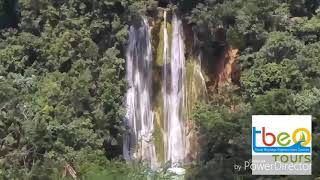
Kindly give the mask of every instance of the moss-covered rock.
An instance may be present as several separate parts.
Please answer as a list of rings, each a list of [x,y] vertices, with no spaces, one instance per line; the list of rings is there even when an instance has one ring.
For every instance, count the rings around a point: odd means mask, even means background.
[[[186,144],[186,149],[188,149],[188,153],[186,159],[188,161],[192,161],[197,159],[198,157],[199,148],[198,139],[198,134],[196,126],[192,120],[191,122],[191,116],[193,108],[197,102],[201,101],[205,101],[207,99],[207,95],[205,79],[202,74],[200,65],[197,60],[196,61],[194,57],[190,57],[187,61],[186,66],[186,76],[185,80],[186,86],[185,96],[186,98],[184,110],[186,122],[185,124],[186,124],[185,128],[187,141]]]
[[[163,118],[164,120],[163,113],[163,108],[159,108],[163,106],[159,105],[161,106],[157,108],[156,107],[154,119],[155,117],[154,126],[154,134],[153,134],[156,153],[158,161],[160,164],[164,163],[165,159],[165,152],[164,135],[165,135],[164,130],[164,123]]]
[[[160,67],[162,67],[164,64],[164,59],[163,55],[164,51],[164,30],[165,26],[164,22],[160,22],[162,23],[157,24],[157,26],[153,27],[152,36],[153,42],[152,40],[153,49],[153,53],[155,61],[154,60],[154,65]],[[172,26],[170,22],[168,20],[166,24],[168,36],[168,55],[170,56],[171,54],[171,50],[172,32]],[[168,61],[170,60],[170,57],[169,56]]]
[[[192,59],[189,59],[186,65],[186,95],[187,101],[186,99],[187,105],[187,112],[188,116],[191,115],[192,109],[196,102],[206,100],[207,94],[205,80],[204,76],[202,74],[201,68],[200,66],[194,58],[190,58]]]

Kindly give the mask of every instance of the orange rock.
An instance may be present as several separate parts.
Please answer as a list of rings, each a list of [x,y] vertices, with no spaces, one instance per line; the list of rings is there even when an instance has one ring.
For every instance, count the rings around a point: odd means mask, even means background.
[[[219,85],[225,82],[231,81],[232,75],[232,74],[234,71],[234,66],[238,56],[238,49],[229,49],[226,54],[224,58],[224,65],[220,71],[218,82]]]

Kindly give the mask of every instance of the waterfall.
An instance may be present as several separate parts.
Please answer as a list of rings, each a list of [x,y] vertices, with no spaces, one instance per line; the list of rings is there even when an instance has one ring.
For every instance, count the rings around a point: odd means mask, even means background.
[[[182,23],[180,19],[174,14],[172,18],[172,24],[173,28],[172,33],[171,56],[170,67],[168,64],[167,59],[167,54],[164,55],[164,75],[163,79],[165,88],[164,89],[164,107],[166,126],[165,128],[166,132],[166,161],[171,161],[171,167],[179,167],[183,163],[185,156],[185,143],[184,122],[183,118],[184,100],[185,100],[184,95],[185,85],[184,81],[185,75],[185,63],[184,44]],[[165,43],[164,47],[168,47],[166,38],[164,41]],[[166,50],[163,52],[167,52]],[[166,28],[165,33],[166,35]]]
[[[163,16],[164,18],[163,35],[163,46],[160,47],[163,57],[162,75],[161,90],[159,95],[162,100],[160,104],[156,104],[157,107],[152,107],[151,97],[154,97],[152,86],[153,73],[152,68],[154,64],[152,54],[151,36],[149,24],[145,19],[140,27],[131,26],[129,33],[129,43],[126,56],[126,78],[128,82],[128,90],[126,96],[127,113],[125,117],[125,123],[128,130],[124,140],[124,156],[127,161],[131,161],[137,159],[147,163],[152,168],[157,168],[159,163],[159,159],[157,159],[156,146],[158,151],[164,150],[163,161],[170,162],[173,171],[181,172],[185,170],[180,169],[185,161],[188,152],[186,130],[186,99],[186,69],[184,48],[185,48],[182,22],[174,13],[171,20],[172,34],[169,33],[169,27],[170,23],[167,22],[167,13],[165,10]],[[164,128],[160,130],[163,139],[154,142],[154,130],[155,125],[153,121],[158,122],[162,122],[164,125],[156,128]],[[163,147],[157,146],[159,142],[163,142]],[[160,116],[158,115],[154,117],[155,113],[164,113]],[[169,39],[169,34],[171,38],[171,42]],[[153,119],[160,117],[162,119]],[[154,75],[158,75],[156,71]]]
[[[168,126],[168,120],[167,122],[168,116],[168,88],[167,90],[168,86],[169,79],[168,72],[170,69],[168,68],[169,58],[169,50],[168,39],[167,20],[167,12],[168,11],[164,10],[164,26],[163,35],[164,33],[163,39],[164,43],[163,44],[163,60],[164,64],[163,69],[163,79],[162,92],[163,102],[164,118],[166,119],[163,119],[165,126],[165,132],[167,132]],[[168,144],[168,139],[166,135],[164,139],[165,155],[167,154]],[[165,159],[167,160],[168,158],[166,157]]]
[[[198,56],[198,60],[197,58],[198,62],[196,64],[196,70],[201,80],[201,86],[204,91],[204,94],[205,98],[203,99],[207,99],[207,95],[208,93],[207,91],[205,79],[201,70],[202,68],[202,53],[200,52]]]
[[[140,27],[131,26],[129,33],[129,43],[126,55],[126,77],[129,87],[126,96],[127,114],[126,112],[125,121],[128,131],[127,135],[124,138],[124,145],[123,149],[125,160],[130,161],[136,159],[142,160],[152,167],[156,165],[157,163],[155,148],[153,141],[153,133],[154,129],[153,118],[153,113],[151,105],[152,87],[152,52],[151,41],[150,28],[146,19],[145,19]]]

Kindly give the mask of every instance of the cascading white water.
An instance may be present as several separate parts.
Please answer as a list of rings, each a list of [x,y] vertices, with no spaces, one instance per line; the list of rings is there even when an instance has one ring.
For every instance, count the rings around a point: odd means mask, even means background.
[[[130,161],[136,159],[144,161],[152,167],[156,166],[157,162],[153,137],[154,126],[153,121],[153,113],[151,105],[152,87],[152,52],[151,41],[150,28],[146,19],[145,19],[140,27],[131,26],[129,33],[129,43],[126,55],[126,77],[129,87],[126,96],[127,113],[126,115],[125,122],[129,131],[124,140],[124,156],[127,161]]]
[[[154,132],[154,114],[152,110],[151,100],[152,94],[152,53],[150,27],[145,19],[140,27],[131,26],[129,33],[129,43],[126,56],[126,76],[129,86],[126,98],[127,112],[125,120],[128,129],[128,133],[125,137],[124,142],[124,156],[127,161],[137,159],[148,163],[153,168],[159,167],[156,154],[153,134]],[[186,119],[185,110],[186,106],[185,75],[186,71],[185,64],[184,40],[182,22],[174,13],[172,17],[172,41],[169,43],[167,24],[167,11],[164,12],[163,45],[163,80],[162,84],[163,108],[163,119],[159,120],[164,122],[164,147],[165,161],[171,161],[172,170],[180,170],[185,160],[187,152],[186,146],[185,117]]]
[[[185,88],[184,77],[185,79],[185,59],[184,48],[183,29],[181,20],[174,14],[172,18],[172,24],[173,28],[172,33],[171,56],[170,67],[167,61],[168,54],[164,54],[164,82],[165,86],[164,91],[164,109],[166,121],[166,161],[171,161],[171,167],[177,167],[181,166],[184,160],[185,156],[185,139],[184,124],[183,115]],[[165,37],[164,41],[165,43],[164,47],[168,47],[168,42],[166,34],[167,31],[165,27]],[[166,50],[163,52],[167,52]]]
[[[169,50],[168,39],[167,20],[167,12],[168,11],[164,10],[164,16],[163,41],[163,60],[164,64],[163,69],[163,79],[162,92],[163,102],[164,118],[166,119],[163,119],[165,126],[165,132],[167,132],[168,126],[167,120],[168,118],[168,110],[167,112],[168,106],[168,98],[167,100],[168,94],[168,90],[167,88],[169,79],[168,74],[168,70]],[[165,150],[166,150],[167,150],[168,144],[167,136],[165,136],[164,139],[164,144]],[[167,154],[166,151],[165,152],[165,156]]]
[[[206,97],[208,93],[207,91],[205,79],[201,70],[202,68],[202,53],[200,52],[198,56],[198,61],[196,66],[196,70],[199,76],[200,76],[202,88],[204,90],[204,94]]]

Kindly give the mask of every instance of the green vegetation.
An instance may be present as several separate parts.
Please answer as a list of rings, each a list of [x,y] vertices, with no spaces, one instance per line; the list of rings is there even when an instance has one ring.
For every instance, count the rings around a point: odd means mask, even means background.
[[[200,128],[202,150],[199,162],[191,168],[187,179],[197,179],[202,180],[215,179],[256,179],[247,175],[251,172],[238,173],[233,171],[232,165],[251,159],[251,128],[251,115],[258,114],[311,114],[313,118],[313,138],[317,141],[313,141],[313,176],[303,177],[308,180],[320,176],[319,166],[320,160],[319,156],[320,148],[318,141],[320,137],[319,90],[319,64],[320,12],[319,1],[311,0],[286,1],[276,0],[265,1],[257,0],[217,1],[206,0],[191,4],[186,0],[180,4],[187,20],[194,25],[194,29],[203,44],[204,56],[208,56],[218,54],[214,51],[217,47],[236,48],[240,50],[237,64],[241,74],[240,79],[235,79],[236,84],[225,84],[218,88],[218,93],[209,96],[208,103],[199,103],[194,109],[193,118]],[[298,179],[298,177],[272,177],[276,179]],[[183,6],[188,3],[188,8]]]
[[[68,164],[77,171],[77,176],[86,179],[97,179],[111,175],[120,179],[125,179],[139,174],[136,180],[146,176],[141,172],[150,171],[145,168],[138,171],[122,161],[122,135],[125,129],[122,122],[125,112],[123,101],[126,88],[124,65],[124,51],[127,41],[127,30],[129,25],[135,22],[138,17],[152,6],[152,2],[142,1],[100,1],[82,0],[60,1],[24,0],[17,1],[19,9],[9,6],[12,0],[1,0],[0,19],[5,18],[12,12],[19,10],[20,17],[18,28],[10,22],[5,24],[1,30],[0,39],[0,179],[61,179],[63,167]]]
[[[170,179],[170,174],[165,170],[156,173],[140,164],[125,164],[122,155],[122,136],[126,129],[122,122],[125,112],[123,103],[127,86],[125,79],[125,48],[127,43],[129,26],[138,24],[142,16],[154,17],[158,4],[157,0],[0,0],[0,179],[70,179],[71,176],[63,177],[64,166],[69,165],[75,169],[79,179]],[[256,179],[246,173],[240,175],[233,171],[233,165],[251,159],[251,114],[311,114],[313,118],[313,175],[303,178],[312,179],[320,176],[320,6],[320,1],[316,0],[186,0],[164,1],[180,15],[184,22],[191,26],[199,41],[198,45],[203,54],[207,70],[216,63],[213,58],[222,54],[229,48],[239,49],[238,66],[241,76],[232,83],[226,83],[217,88],[217,92],[208,94],[207,100],[199,103],[193,108],[192,118],[198,127],[201,149],[199,160],[189,167],[186,179],[194,180],[225,179]],[[162,22],[155,56],[157,66],[162,66],[163,26]],[[161,127],[165,126],[155,121],[156,147],[163,150]],[[198,77],[194,77],[195,69],[193,64],[187,62],[187,79],[194,78],[194,86],[200,86]],[[160,87],[161,72],[158,67],[155,71],[157,83],[155,87]],[[168,21],[167,25],[170,45],[172,27]],[[161,104],[158,90],[154,104]],[[164,159],[164,152],[159,152],[158,159]],[[273,177],[281,179],[294,179],[297,177]],[[161,112],[157,111],[157,118],[161,118]],[[193,91],[189,84],[186,89]]]

